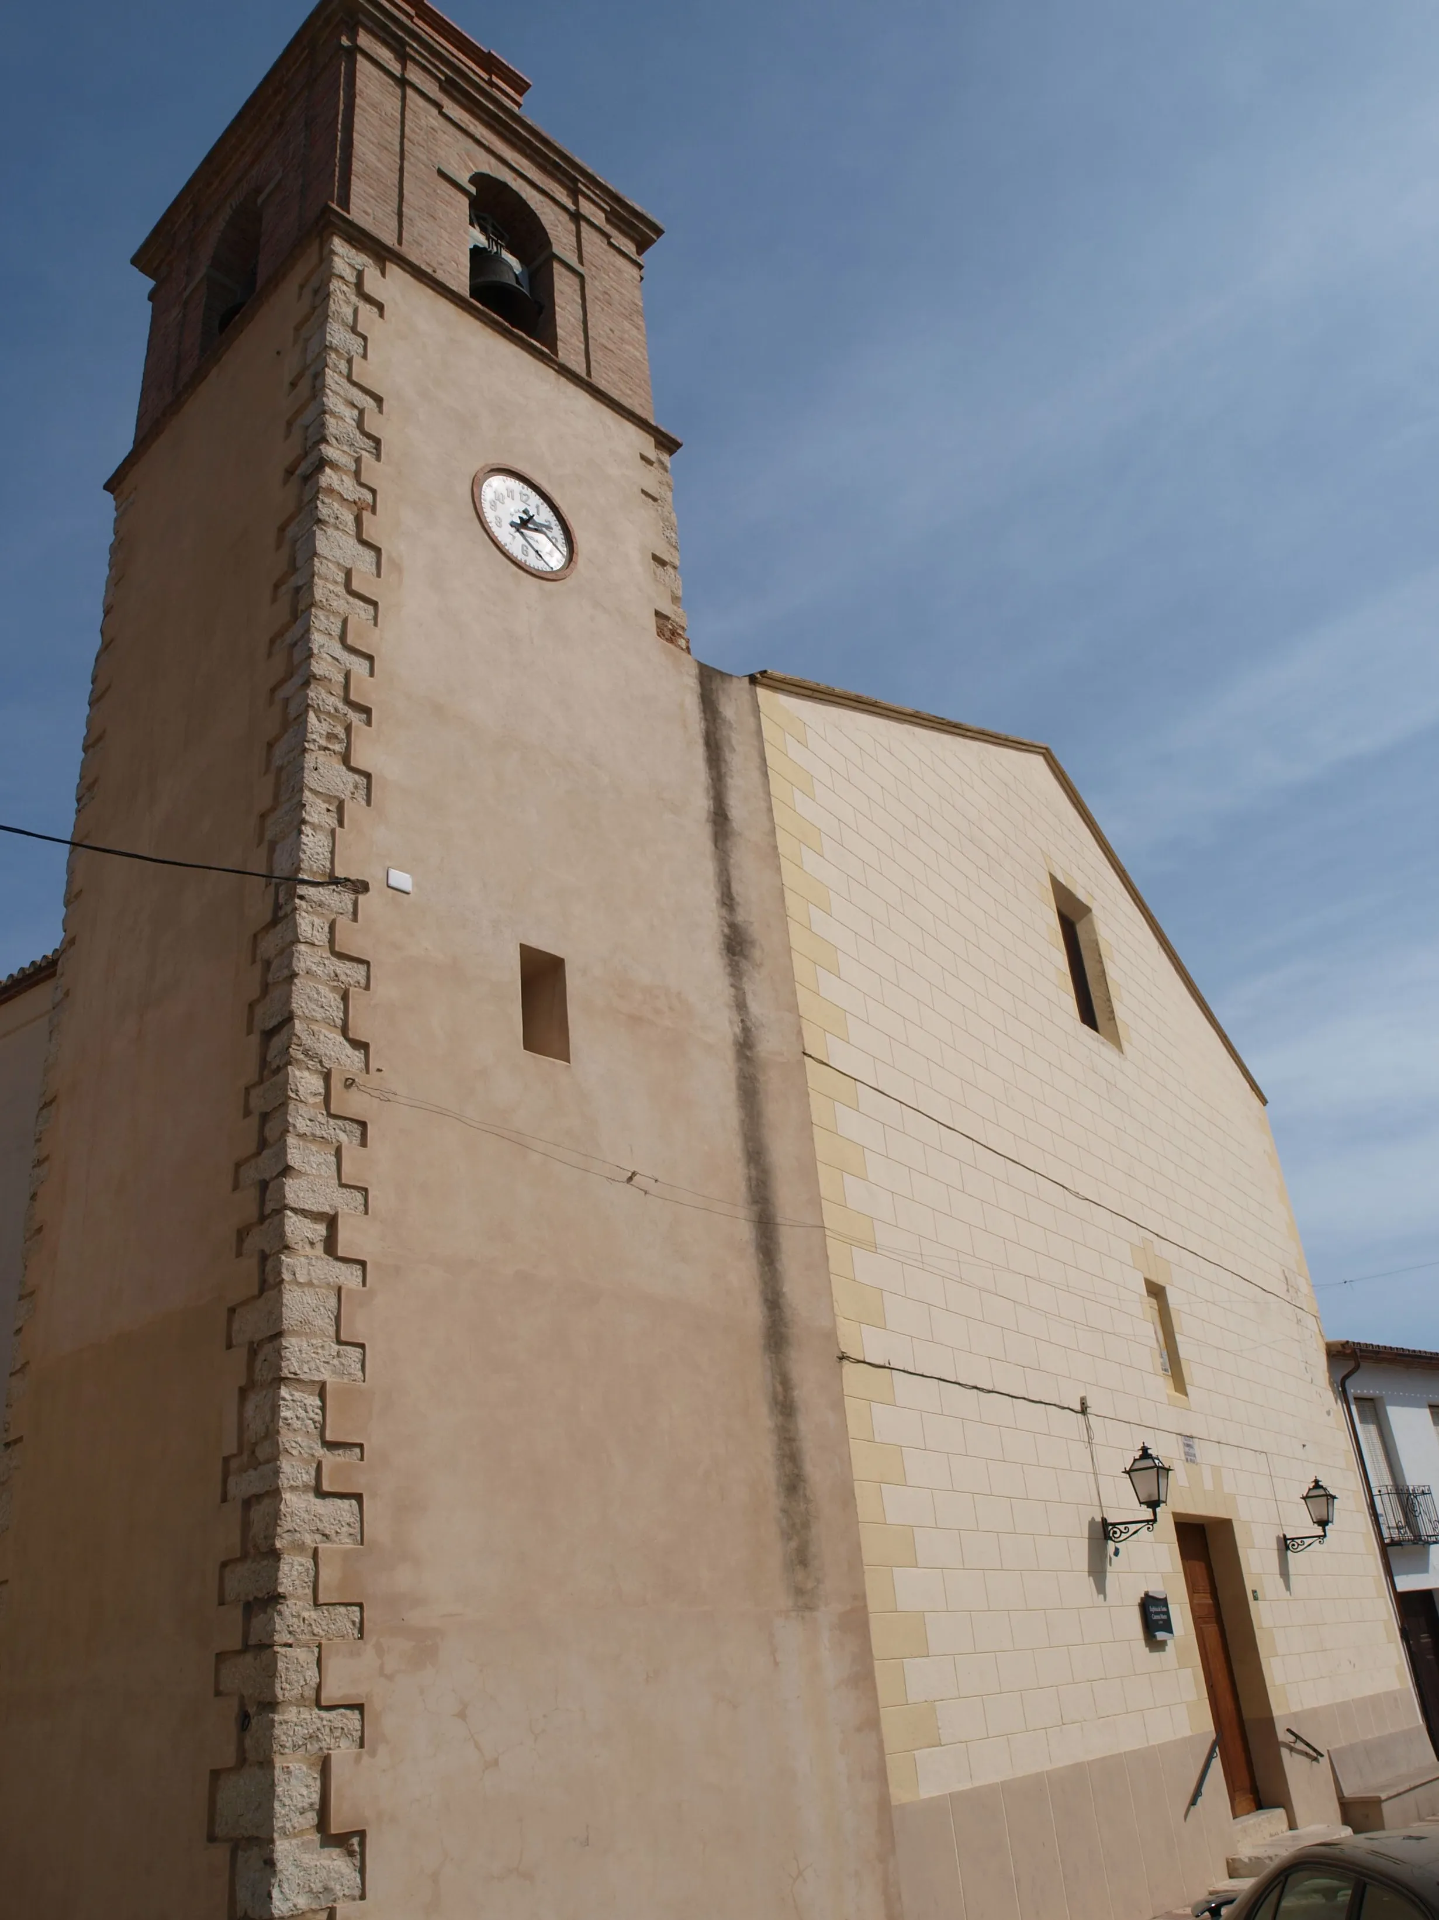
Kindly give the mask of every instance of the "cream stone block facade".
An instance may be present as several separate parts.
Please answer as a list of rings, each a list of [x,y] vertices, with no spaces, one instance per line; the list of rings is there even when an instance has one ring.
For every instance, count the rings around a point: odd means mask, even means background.
[[[896,1807],[1152,1749],[1188,1753],[1212,1725],[1173,1530],[1188,1515],[1230,1531],[1237,1559],[1223,1597],[1261,1798],[1302,1820],[1336,1816],[1330,1780],[1281,1733],[1290,1725],[1320,1741],[1417,1717],[1346,1434],[1328,1387],[1323,1337],[1261,1096],[1081,804],[1044,750],[763,675],[760,699],[801,1013],[891,1790]],[[1056,911],[1055,883],[1092,910],[1117,1021],[1117,1044],[1079,1019]],[[1169,1508],[1155,1531],[1112,1550],[1100,1520],[1141,1518],[1123,1470],[1145,1440],[1174,1466]],[[1286,1555],[1281,1537],[1309,1529],[1301,1495],[1316,1473],[1339,1495],[1339,1519],[1323,1551]],[[1168,1592],[1177,1630],[1170,1644],[1145,1639],[1136,1603],[1148,1588]],[[1167,1783],[1168,1818],[1179,1825],[1206,1747],[1202,1737],[1193,1764]],[[1185,1896],[1151,1877],[1143,1899]],[[1164,1300],[1175,1356],[1164,1351],[1158,1301]],[[1225,1813],[1219,1767],[1205,1793]]]

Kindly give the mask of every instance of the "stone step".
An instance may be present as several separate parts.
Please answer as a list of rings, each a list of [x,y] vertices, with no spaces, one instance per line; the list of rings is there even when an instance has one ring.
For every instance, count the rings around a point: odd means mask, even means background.
[[[1255,1877],[1266,1872],[1278,1861],[1300,1847],[1351,1837],[1352,1829],[1342,1824],[1319,1824],[1291,1831],[1251,1846],[1228,1857],[1227,1864],[1229,1874],[1235,1878]]]
[[[1276,1837],[1287,1834],[1289,1830],[1289,1816],[1283,1807],[1263,1808],[1249,1814],[1235,1818],[1232,1824],[1232,1846],[1236,1853],[1248,1852],[1256,1845]]]

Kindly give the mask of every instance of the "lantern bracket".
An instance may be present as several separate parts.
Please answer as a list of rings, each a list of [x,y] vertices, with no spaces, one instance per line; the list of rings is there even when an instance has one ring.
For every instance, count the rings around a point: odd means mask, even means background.
[[[1150,1531],[1155,1527],[1160,1510],[1167,1501],[1170,1473],[1169,1466],[1153,1454],[1146,1441],[1125,1471],[1140,1505],[1149,1510],[1146,1519],[1121,1522],[1111,1520],[1101,1514],[1101,1524],[1105,1540],[1115,1546],[1143,1531]]]
[[[1115,1544],[1125,1541],[1143,1531],[1151,1530],[1156,1526],[1158,1516],[1156,1512],[1147,1518],[1123,1522],[1117,1522],[1101,1516],[1101,1523],[1106,1541]]]
[[[1312,1546],[1323,1543],[1334,1520],[1337,1502],[1333,1494],[1316,1475],[1303,1497],[1306,1508],[1320,1530],[1315,1534],[1292,1536],[1285,1534],[1283,1538],[1286,1552],[1292,1555],[1308,1550]]]

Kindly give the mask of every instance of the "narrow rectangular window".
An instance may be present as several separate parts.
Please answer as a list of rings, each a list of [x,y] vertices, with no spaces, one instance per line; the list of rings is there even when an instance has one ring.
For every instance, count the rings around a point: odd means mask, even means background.
[[[1389,1436],[1386,1432],[1387,1422],[1375,1397],[1354,1396],[1354,1404],[1362,1453],[1372,1487],[1400,1484],[1401,1476],[1396,1468]]]
[[[1053,895],[1076,1007],[1081,1022],[1122,1051],[1119,1027],[1102,955],[1099,936],[1092,909],[1051,874]]]
[[[520,974],[523,1045],[527,1051],[567,1062],[571,1060],[564,958],[524,945],[520,945]]]
[[[1154,1335],[1160,1371],[1176,1393],[1187,1396],[1187,1386],[1179,1351],[1167,1289],[1157,1282],[1145,1280],[1145,1305],[1146,1315]]]
[[[1095,1031],[1099,1032],[1099,1023],[1080,945],[1078,923],[1060,908],[1059,917],[1065,952],[1068,963],[1079,1016],[1086,1025]]]

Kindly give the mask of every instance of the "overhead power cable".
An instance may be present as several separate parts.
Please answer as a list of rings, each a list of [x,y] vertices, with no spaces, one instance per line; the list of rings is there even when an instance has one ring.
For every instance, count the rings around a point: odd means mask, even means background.
[[[89,852],[171,867],[260,879],[268,882],[304,887],[339,887],[358,894],[368,892],[368,883],[362,879],[338,875],[320,879],[164,857],[51,835],[0,822],[0,832]]]
[[[1083,1395],[1077,1407],[1065,1402],[1044,1398],[994,1386],[988,1386],[910,1367],[888,1361],[877,1361],[853,1354],[841,1348],[837,1355],[840,1363],[861,1366],[874,1370],[885,1371],[956,1387],[982,1395],[995,1396],[1066,1412],[1086,1419],[1090,1411],[1087,1398]]]
[[[625,1189],[645,1198],[752,1226],[760,1225],[817,1232],[861,1252],[873,1253],[944,1280],[965,1284],[965,1268],[980,1268],[993,1273],[1009,1274],[1012,1269],[970,1253],[951,1252],[954,1270],[932,1265],[931,1260],[909,1253],[896,1253],[875,1247],[870,1241],[856,1238],[826,1222],[756,1214],[745,1202],[700,1192],[569,1145],[552,1141],[435,1103],[347,1075],[343,1086],[377,1102],[432,1114]]]
[[[684,1187],[598,1155],[390,1089],[367,1084],[356,1076],[346,1076],[343,1087],[386,1105],[397,1106],[451,1120],[471,1130],[499,1139],[579,1172],[589,1174],[647,1198],[714,1215],[741,1224],[810,1230],[861,1251],[876,1251],[866,1242],[854,1238],[823,1222],[758,1215],[745,1204]],[[873,1360],[842,1350],[836,1356],[841,1362],[933,1381],[977,1392],[1077,1414],[1085,1413],[1085,1403],[1079,1407],[1006,1388],[975,1383],[890,1362]],[[906,1265],[949,1280],[963,1279],[911,1256],[894,1256]],[[975,1256],[954,1254],[955,1261],[1001,1273],[1009,1270]]]
[[[1286,1305],[1308,1313],[1309,1308],[1253,1277],[1189,1246],[1158,1226],[1131,1216],[1038,1167],[1021,1160],[975,1135],[851,1073],[845,1073],[845,1077],[898,1106],[916,1114],[931,1124],[969,1142],[1008,1164],[1050,1184],[1074,1198],[1165,1242],[1188,1256],[1255,1288]],[[832,1065],[805,1050],[805,1056],[820,1065]]]
[[[1388,1270],[1361,1276],[1353,1276],[1335,1281],[1315,1283],[1316,1288],[1330,1289],[1349,1286],[1429,1270],[1439,1265],[1439,1260],[1430,1260],[1403,1268]]]
[[[646,1199],[655,1199],[748,1225],[762,1224],[818,1232],[835,1241],[866,1252],[879,1251],[866,1242],[853,1237],[824,1222],[758,1215],[744,1203],[694,1190],[581,1149],[371,1083],[357,1076],[345,1076],[344,1088],[383,1104],[431,1114],[613,1184]],[[1092,1419],[1129,1429],[1136,1424],[1131,1417],[1097,1411],[1083,1393],[1078,1405],[992,1384],[984,1384],[887,1360],[877,1360],[840,1348],[835,1357],[840,1363],[920,1379],[980,1394],[1066,1412],[1088,1422]],[[963,1273],[951,1273],[910,1255],[888,1254],[905,1265],[948,1280],[963,1279]],[[976,1256],[954,1253],[955,1263],[1005,1274],[1011,1270]],[[1215,1444],[1269,1457],[1262,1450],[1228,1439]]]
[[[821,1232],[833,1241],[963,1285],[965,1266],[1006,1274],[1013,1270],[980,1256],[952,1251],[956,1272],[932,1265],[932,1260],[855,1238],[826,1222],[758,1215],[743,1202],[699,1192],[572,1146],[548,1140],[390,1088],[383,1088],[348,1075],[344,1086],[378,1102],[430,1113],[627,1189],[644,1197],[747,1224]],[[1129,1224],[1139,1226],[1196,1258],[1303,1312],[1311,1311],[1258,1281],[1185,1246],[1157,1228],[1116,1213]],[[1077,1199],[1115,1213],[1102,1202],[1054,1180]],[[1038,1169],[1025,1167],[1025,1171],[1053,1180]],[[1010,1156],[999,1152],[999,1157],[1023,1167]],[[976,1138],[975,1144],[1000,1152]]]

